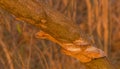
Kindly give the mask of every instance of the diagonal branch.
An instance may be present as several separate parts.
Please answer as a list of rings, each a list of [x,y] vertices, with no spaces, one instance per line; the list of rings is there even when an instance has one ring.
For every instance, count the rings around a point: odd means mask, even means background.
[[[38,38],[40,37],[44,37],[53,41],[54,42],[58,43],[63,49],[61,50],[67,55],[69,55],[83,62],[90,68],[87,69],[111,69],[110,65],[109,65],[107,60],[105,58],[105,54],[99,49],[95,48],[91,38],[84,33],[81,33],[78,26],[72,21],[68,18],[63,15],[55,10],[51,8],[47,5],[41,1],[36,0],[0,0],[0,7],[11,13],[16,16],[16,19],[22,20],[33,25],[34,26],[38,27],[38,28],[42,29],[43,33],[39,32],[37,34]],[[102,58],[103,56],[104,58]]]

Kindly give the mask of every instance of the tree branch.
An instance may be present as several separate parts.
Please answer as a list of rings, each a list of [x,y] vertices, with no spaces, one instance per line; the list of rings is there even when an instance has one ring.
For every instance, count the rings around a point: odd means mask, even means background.
[[[81,33],[79,27],[72,21],[68,18],[63,15],[55,10],[54,10],[47,5],[41,1],[29,0],[0,0],[0,7],[11,13],[16,16],[16,19],[22,20],[35,26],[41,29],[42,29],[43,32],[38,32],[37,34],[38,38],[41,37],[43,37],[52,40],[52,41],[57,43],[63,48],[62,51],[67,55],[69,55],[79,60],[85,64],[88,69],[112,69],[108,63],[107,59],[106,61],[104,54],[101,51],[101,50],[94,47],[93,48],[94,43],[92,42],[91,38],[84,33]],[[104,58],[102,58],[103,56]]]

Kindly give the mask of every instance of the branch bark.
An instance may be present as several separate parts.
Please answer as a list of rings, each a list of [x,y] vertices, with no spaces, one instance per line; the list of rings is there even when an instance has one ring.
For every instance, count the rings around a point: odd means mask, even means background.
[[[84,60],[85,63],[84,63],[88,69],[112,69],[111,66],[105,58],[104,55],[102,55],[100,50],[94,47],[93,48],[93,43],[89,36],[88,37],[85,33],[81,33],[79,27],[72,21],[68,18],[63,15],[55,10],[51,8],[47,5],[41,1],[36,0],[0,0],[0,7],[4,9],[17,17],[15,18],[26,22],[32,24],[32,25],[37,27],[41,29],[41,30],[45,32],[46,33],[40,32],[38,32],[37,35],[38,37],[42,37],[45,36],[45,38],[52,40],[52,41],[57,43],[64,49],[62,49],[65,54],[73,57],[80,60],[80,61]],[[92,52],[91,50],[92,48]],[[94,52],[93,50],[94,48]],[[99,52],[96,52],[97,51]]]

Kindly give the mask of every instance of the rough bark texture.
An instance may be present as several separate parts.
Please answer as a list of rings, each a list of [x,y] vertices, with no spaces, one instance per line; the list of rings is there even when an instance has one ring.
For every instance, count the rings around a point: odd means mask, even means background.
[[[66,17],[60,13],[52,9],[48,6],[43,3],[44,2],[39,1],[35,0],[37,1],[31,0],[0,0],[0,7],[11,13],[16,16],[16,19],[22,20],[35,26],[39,28],[45,32],[50,35],[56,40],[58,44],[63,43],[70,43],[80,38],[82,38],[82,39],[87,41],[88,43],[92,43],[91,42],[88,37],[84,36],[87,34],[82,34],[80,31],[78,26]],[[99,58],[95,59],[87,63],[83,63],[86,65],[87,69],[112,69],[110,65],[106,59],[104,58]],[[61,47],[65,48],[67,47],[63,46]]]
[[[97,59],[85,64],[87,68],[88,69],[116,69],[112,67],[110,62],[105,58],[100,58],[98,59]]]

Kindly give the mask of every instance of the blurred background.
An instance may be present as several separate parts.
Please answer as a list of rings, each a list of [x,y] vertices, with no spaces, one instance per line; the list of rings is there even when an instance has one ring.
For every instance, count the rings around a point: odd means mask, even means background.
[[[35,33],[41,30],[39,29],[38,29],[28,24],[23,21],[17,21],[15,18],[15,16],[10,14],[4,10],[0,8],[0,69],[85,69],[85,68],[82,63],[75,59],[60,53],[60,49],[58,45],[48,40],[44,40],[35,38]],[[84,31],[92,35],[95,41],[97,47],[103,50],[107,55],[112,64],[117,68],[120,69],[120,7],[120,0],[42,0],[45,2],[54,9],[55,9],[62,13],[74,21],[74,23],[78,24],[78,25],[82,31]]]

